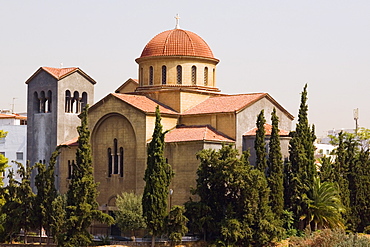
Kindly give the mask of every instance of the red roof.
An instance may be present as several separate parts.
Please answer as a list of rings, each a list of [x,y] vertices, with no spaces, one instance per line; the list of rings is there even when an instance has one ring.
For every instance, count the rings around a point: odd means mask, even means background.
[[[76,137],[72,139],[61,144],[62,145],[73,146],[77,146],[78,144],[77,140],[78,142],[78,137]]]
[[[194,56],[199,57],[214,58],[213,54],[210,48],[206,42],[202,38],[196,34],[192,32],[180,29],[175,29],[171,30],[165,31],[155,36],[145,47],[140,57],[163,56]]]
[[[268,124],[264,124],[265,131],[265,135],[271,135],[272,129],[272,125]],[[252,136],[256,135],[257,127],[251,130],[247,131],[243,136]],[[282,136],[287,136],[289,135],[289,131],[279,129],[279,135]]]
[[[77,71],[83,76],[89,80],[92,84],[96,84],[96,81],[77,67],[63,68],[41,67],[24,83],[28,84],[40,71],[45,71],[56,79],[59,80]]]
[[[44,67],[40,67],[54,77],[59,80],[60,79],[66,75],[79,69],[77,67],[65,68],[60,68]]]
[[[22,116],[18,114],[1,114],[0,112],[0,119],[4,119],[13,118],[18,119],[27,120],[27,117],[26,116]]]
[[[267,93],[255,93],[253,94],[229,95],[211,97],[185,112],[184,115],[197,114],[215,113],[232,112],[236,112],[253,103],[257,101],[267,95]]]
[[[145,96],[139,95],[132,95],[126,94],[112,93],[113,96],[143,111],[144,112],[155,112],[157,104],[159,107],[161,114],[178,114],[177,112],[166,106],[162,105],[159,103]]]
[[[206,141],[229,142],[234,142],[236,141],[226,136],[209,126],[180,126],[172,130],[165,135],[165,142],[169,143],[170,142],[176,142],[197,141]]]

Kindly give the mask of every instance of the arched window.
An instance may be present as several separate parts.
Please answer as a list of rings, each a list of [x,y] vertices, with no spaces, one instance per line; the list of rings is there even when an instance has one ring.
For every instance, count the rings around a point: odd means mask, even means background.
[[[79,110],[80,106],[80,103],[79,92],[75,91],[73,97],[71,104],[71,112],[74,113],[79,113],[80,109]]]
[[[163,65],[162,68],[162,84],[165,85],[166,84],[167,76],[167,70],[165,65]]]
[[[213,83],[212,81],[214,87],[215,85],[215,81],[216,77],[215,79],[216,75],[215,72],[216,74],[215,69],[213,69]]]
[[[40,101],[38,95],[38,93],[36,92],[34,92],[33,108],[33,110],[37,113],[41,112],[40,111]]]
[[[153,85],[153,75],[154,71],[153,73],[153,68],[151,65],[149,68],[149,85]]]
[[[110,148],[110,146],[107,150],[108,160],[108,177],[111,177],[112,174],[119,174],[121,178],[122,176],[123,178],[124,160],[124,151],[123,147],[118,148],[118,140],[116,139],[114,139],[113,144],[113,148]]]
[[[47,94],[46,101],[47,105],[46,106],[46,112],[51,112],[52,110],[52,93],[50,89]]]
[[[123,177],[124,160],[124,152],[123,147],[120,147],[120,166],[119,168],[120,172],[120,176]]]
[[[197,70],[196,66],[192,66],[191,71],[191,76],[192,84],[195,85],[196,85],[196,82]]]
[[[114,174],[118,174],[118,150],[117,139],[114,139],[114,163],[113,172]]]
[[[46,101],[45,92],[43,91],[41,91],[40,98],[40,111],[41,113],[45,113],[45,105]]]
[[[143,86],[143,80],[144,82],[143,73],[143,68],[140,68],[140,73],[139,80],[140,86]]]
[[[111,177],[112,171],[112,165],[113,167],[112,159],[112,155],[111,148],[108,148],[108,177]]]
[[[68,90],[66,90],[65,95],[65,112],[67,113],[71,112],[71,92]]]
[[[204,72],[204,85],[207,86],[208,84],[208,67],[205,67]]]
[[[87,98],[88,96],[86,92],[83,92],[82,95],[81,106],[81,110],[84,109],[84,108],[87,104],[88,100],[87,102],[88,99]]]
[[[177,84],[182,84],[182,66],[178,65],[177,68]]]

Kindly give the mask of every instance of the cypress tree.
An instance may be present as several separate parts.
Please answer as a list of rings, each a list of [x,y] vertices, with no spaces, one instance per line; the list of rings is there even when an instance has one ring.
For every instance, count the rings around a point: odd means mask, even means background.
[[[286,187],[286,196],[288,196],[288,209],[292,211],[295,217],[296,225],[299,229],[303,229],[308,224],[308,220],[301,221],[300,219],[302,215],[307,215],[308,204],[306,199],[309,191],[313,186],[314,180],[317,173],[315,164],[314,151],[314,145],[313,143],[316,138],[314,132],[314,127],[311,128],[308,122],[307,88],[307,83],[301,95],[301,100],[298,118],[295,131],[290,132],[289,162],[290,162],[287,178],[291,180],[287,182],[288,187]]]
[[[147,167],[145,171],[144,180],[146,182],[144,190],[142,202],[143,206],[143,214],[148,228],[152,236],[152,246],[155,246],[155,237],[158,236],[165,231],[165,218],[167,215],[167,202],[169,194],[169,187],[173,174],[171,166],[167,164],[164,155],[164,137],[166,132],[162,132],[161,118],[159,108],[157,105],[156,110],[155,126],[151,141],[148,146],[147,153]]]
[[[277,219],[281,219],[283,214],[284,206],[284,197],[283,174],[283,168],[284,166],[282,158],[280,143],[279,129],[278,127],[279,119],[276,113],[275,107],[271,115],[272,127],[271,135],[269,144],[268,177],[267,179],[269,187],[271,191],[270,196],[270,203],[272,210],[276,215]]]
[[[96,200],[97,194],[97,185],[94,180],[93,173],[91,150],[90,141],[90,132],[88,128],[87,117],[88,106],[86,106],[80,116],[82,125],[77,128],[79,134],[78,143],[78,148],[76,154],[76,163],[73,168],[72,177],[67,194],[66,216],[67,220],[66,224],[67,228],[65,235],[65,239],[60,242],[61,246],[88,246],[91,242],[91,236],[88,230],[88,228],[94,220],[110,224],[113,223],[113,218],[110,216],[98,210],[98,204]]]
[[[36,163],[35,167],[37,168],[38,173],[35,178],[35,183],[37,190],[37,194],[35,199],[36,203],[36,207],[35,211],[37,214],[37,220],[40,227],[40,239],[41,237],[41,228],[44,228],[46,232],[46,235],[50,236],[51,234],[52,214],[53,213],[52,202],[56,199],[57,195],[57,191],[55,187],[55,176],[54,171],[57,158],[60,153],[60,147],[56,147],[58,148],[53,152],[49,162],[48,166],[42,163]],[[48,242],[49,244],[49,237]]]
[[[256,156],[256,168],[265,173],[267,166],[266,152],[265,133],[265,129],[264,124],[265,126],[266,121],[264,117],[264,110],[262,109],[257,118],[257,123],[256,121],[257,129],[256,134],[254,148],[255,146]]]

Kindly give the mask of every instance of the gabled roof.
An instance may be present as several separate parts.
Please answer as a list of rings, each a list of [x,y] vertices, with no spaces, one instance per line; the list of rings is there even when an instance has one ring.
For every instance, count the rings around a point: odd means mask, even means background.
[[[174,129],[173,129],[165,135],[165,143],[176,142],[199,141],[205,141],[228,142],[234,142],[236,141],[219,132],[210,126],[206,125],[204,126],[178,126]]]
[[[0,113],[0,119],[9,119],[14,118],[16,119],[27,120],[27,117],[26,116],[22,116],[18,114],[4,114]]]
[[[115,90],[115,93],[123,93],[120,91],[126,87],[131,84],[135,86],[136,87],[140,86],[139,85],[139,83],[138,79],[135,79],[129,78],[126,82],[122,84],[119,88]]]
[[[78,142],[76,141],[78,141],[78,137],[76,137],[63,143],[60,145],[74,146],[78,146]]]
[[[217,113],[236,112],[257,101],[267,95],[266,93],[256,93],[252,94],[228,95],[211,97],[190,109],[184,113],[184,115],[197,114]]]
[[[42,71],[44,71],[46,72],[55,78],[55,79],[60,80],[75,72],[78,72],[93,84],[96,84],[96,81],[94,80],[79,68],[78,67],[62,68],[42,67],[40,67],[25,83],[27,84],[38,74]]]
[[[109,94],[112,95],[118,99],[119,99],[146,113],[154,113],[156,109],[156,106],[159,105],[159,107],[161,114],[177,114],[179,113],[175,111],[169,107],[162,104],[145,96],[139,95],[122,94],[114,93]]]
[[[210,97],[204,101],[183,113],[183,115],[207,114],[218,113],[229,113],[233,112],[237,113],[261,99],[266,98],[272,102],[275,106],[286,114],[289,118],[294,119],[294,117],[284,108],[278,103],[267,93],[253,93],[249,94],[226,95]]]
[[[272,129],[272,125],[268,124],[264,124],[265,131],[265,135],[271,135]],[[257,127],[256,127],[252,129],[243,134],[243,136],[254,136],[256,135]],[[289,136],[289,131],[279,129],[279,135],[282,136]]]

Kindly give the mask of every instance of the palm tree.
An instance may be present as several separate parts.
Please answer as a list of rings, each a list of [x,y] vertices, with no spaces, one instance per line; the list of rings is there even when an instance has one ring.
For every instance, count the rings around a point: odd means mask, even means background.
[[[313,226],[313,230],[317,230],[318,227],[323,228],[344,228],[343,219],[342,221],[341,213],[345,211],[345,209],[341,201],[339,193],[338,188],[335,183],[329,182],[325,182],[321,183],[320,179],[318,176],[314,178],[314,182],[307,199],[308,199],[308,207],[307,214],[302,216],[301,220],[305,219],[309,222],[307,226],[311,229],[311,226]]]

